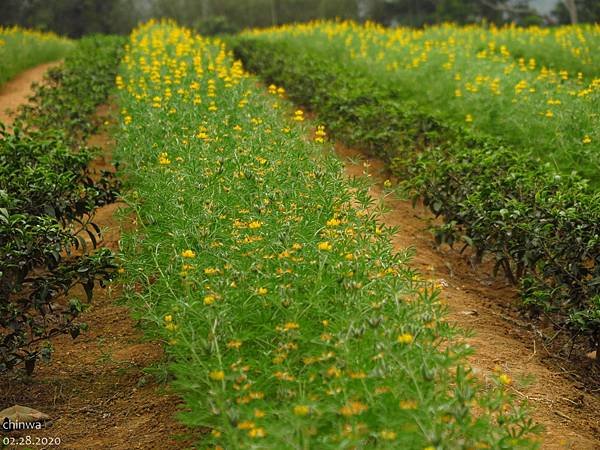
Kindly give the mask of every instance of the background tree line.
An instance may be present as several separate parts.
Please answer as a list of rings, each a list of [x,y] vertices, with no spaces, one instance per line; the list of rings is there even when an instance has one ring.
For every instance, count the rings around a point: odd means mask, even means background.
[[[318,18],[334,18],[375,21],[388,25],[406,25],[415,26],[450,21],[462,24],[484,21],[494,23],[514,22],[524,25],[530,24],[567,23],[579,21],[594,22],[600,21],[600,0],[566,0],[558,2],[551,15],[543,17],[532,8],[530,0],[0,0],[0,25],[16,25],[54,31],[60,34],[76,37],[92,33],[107,33],[126,34],[140,21],[155,17],[170,17],[185,25],[193,27],[206,34],[233,32],[249,27],[259,27],[294,22],[302,22]]]

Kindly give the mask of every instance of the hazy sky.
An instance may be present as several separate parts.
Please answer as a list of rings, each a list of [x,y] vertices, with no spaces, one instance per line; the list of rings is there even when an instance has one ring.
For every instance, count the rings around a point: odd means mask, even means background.
[[[541,13],[543,14],[547,14],[551,12],[554,7],[558,2],[557,0],[531,0],[530,5],[536,9]]]

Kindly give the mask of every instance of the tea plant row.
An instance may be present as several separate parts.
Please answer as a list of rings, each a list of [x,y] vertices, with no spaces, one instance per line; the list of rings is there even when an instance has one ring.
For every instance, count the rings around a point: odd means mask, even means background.
[[[507,393],[510,377],[498,372],[485,389],[465,360],[471,349],[455,340],[461,332],[446,322],[436,289],[407,266],[410,255],[393,253],[389,238],[394,231],[383,226],[362,181],[349,181],[326,139],[326,127],[318,127],[314,138],[309,137],[314,128],[301,110],[291,113],[282,88],[263,91],[221,41],[204,39],[174,24],[149,22],[132,33],[117,81],[122,118],[117,151],[128,186],[126,198],[135,212],[137,228],[123,235],[123,261],[125,292],[150,334],[165,341],[173,385],[186,402],[181,417],[187,424],[211,429],[201,443],[212,448],[405,448],[409,449],[474,448],[532,448],[535,425]]]
[[[82,285],[89,301],[96,283],[102,284],[111,279],[114,266],[112,253],[107,250],[91,251],[100,237],[100,229],[92,221],[94,209],[115,200],[119,183],[109,174],[93,174],[88,166],[96,151],[83,145],[93,130],[91,116],[97,104],[104,101],[113,85],[122,41],[119,37],[91,37],[80,40],[62,65],[49,71],[43,84],[36,86],[30,103],[20,110],[13,129],[8,130],[0,123],[0,373],[24,365],[28,373],[32,372],[39,357],[49,358],[52,349],[49,339],[57,335],[69,333],[75,338],[85,326],[76,319],[85,303],[73,296],[73,287]]]

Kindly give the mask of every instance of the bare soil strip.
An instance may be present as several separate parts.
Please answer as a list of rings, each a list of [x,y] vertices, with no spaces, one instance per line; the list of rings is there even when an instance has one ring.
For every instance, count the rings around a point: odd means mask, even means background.
[[[190,431],[176,421],[175,416],[181,403],[178,397],[165,391],[164,387],[156,382],[154,377],[145,373],[144,369],[163,360],[162,346],[157,342],[143,342],[141,331],[137,329],[128,309],[114,303],[119,297],[119,285],[114,285],[106,289],[96,289],[90,309],[80,319],[89,325],[89,331],[74,340],[69,336],[63,336],[53,341],[55,352],[49,364],[39,364],[31,378],[12,375],[0,377],[0,409],[17,404],[34,408],[47,414],[52,418],[52,426],[39,431],[18,432],[10,437],[31,436],[34,444],[36,438],[60,438],[61,444],[58,448],[83,450],[96,449],[177,449],[190,447],[191,437]],[[7,84],[0,95],[0,110],[11,109],[27,101],[32,81],[41,81],[46,69],[57,63],[50,63],[31,69]],[[122,204],[112,204],[97,210],[94,221],[103,229],[103,246],[118,251],[120,226],[115,214]],[[93,162],[93,169],[104,170],[110,168],[110,156],[113,143],[105,130],[91,138],[89,144],[103,148],[103,155]],[[108,107],[102,105],[96,113],[102,121],[110,120],[112,113]],[[0,114],[0,121],[7,117]]]
[[[34,82],[41,82],[47,70],[60,64],[60,62],[49,62],[27,70],[6,83],[0,87],[0,121],[8,126],[12,125],[13,118],[11,112],[27,101],[28,97],[32,94],[31,84]]]
[[[501,370],[514,380],[513,389],[517,397],[527,401],[534,408],[533,418],[546,427],[541,440],[543,449],[568,449],[587,450],[600,449],[600,397],[584,390],[584,383],[578,382],[576,373],[571,374],[575,379],[567,378],[569,365],[556,361],[556,357],[547,353],[536,336],[519,317],[516,307],[517,292],[502,279],[492,277],[483,268],[473,269],[467,257],[447,247],[437,248],[427,227],[436,220],[424,206],[412,207],[411,202],[400,200],[384,193],[383,182],[386,178],[385,163],[338,144],[335,149],[344,162],[347,175],[353,177],[369,176],[374,183],[369,192],[376,201],[383,202],[389,210],[383,217],[385,225],[399,227],[392,242],[397,250],[413,248],[416,253],[411,264],[429,279],[438,280],[443,286],[442,298],[449,309],[449,320],[464,329],[474,330],[474,335],[466,340],[476,351],[470,362],[483,378],[495,370]]]

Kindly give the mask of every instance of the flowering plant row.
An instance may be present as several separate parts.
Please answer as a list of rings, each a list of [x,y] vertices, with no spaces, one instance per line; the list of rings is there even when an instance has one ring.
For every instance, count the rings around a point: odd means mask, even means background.
[[[35,30],[21,28],[16,26],[10,27],[6,27],[0,26],[0,86],[16,75],[24,70],[42,63],[53,61],[63,58],[77,46],[74,42],[66,38],[61,37],[51,32],[43,32]]]
[[[382,226],[363,182],[347,179],[327,140],[327,126],[314,126],[301,110],[291,111],[283,89],[273,85],[264,91],[219,40],[207,40],[173,24],[150,22],[132,33],[117,81],[122,117],[118,154],[130,187],[126,197],[135,212],[138,228],[122,237],[125,291],[146,326],[166,343],[173,385],[186,401],[180,417],[188,424],[211,430],[201,443],[216,448],[396,448],[419,449],[466,448],[535,448],[530,436],[537,428],[507,392],[512,380],[499,372],[484,388],[464,359],[471,350],[459,341],[460,332],[446,322],[437,289],[408,267],[409,253],[394,253],[389,240],[392,230]]]

